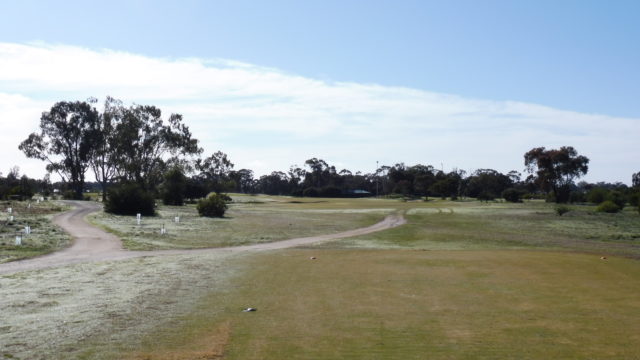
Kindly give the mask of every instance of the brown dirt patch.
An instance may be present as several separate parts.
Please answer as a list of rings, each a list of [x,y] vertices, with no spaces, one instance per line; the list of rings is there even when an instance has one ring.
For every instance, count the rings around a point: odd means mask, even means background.
[[[166,350],[162,349],[152,352],[136,353],[124,359],[131,360],[214,360],[223,358],[226,346],[229,343],[231,330],[230,321],[224,322],[213,331],[195,339],[190,343],[184,345],[179,349]]]

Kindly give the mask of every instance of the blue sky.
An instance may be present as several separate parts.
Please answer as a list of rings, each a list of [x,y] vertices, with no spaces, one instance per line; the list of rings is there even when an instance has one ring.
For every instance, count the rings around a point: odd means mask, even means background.
[[[257,173],[283,169],[314,155],[354,170],[371,171],[376,159],[389,165],[398,162],[435,164],[467,169],[492,167],[501,171],[522,170],[522,154],[532,146],[572,145],[593,160],[588,180],[629,181],[632,172],[639,171],[638,153],[633,144],[640,128],[640,40],[640,1],[241,1],[127,1],[87,2],[2,1],[0,16],[0,44],[6,44],[0,60],[0,122],[7,122],[7,115],[32,116],[50,107],[53,101],[112,95],[126,102],[154,103],[166,110],[182,113],[208,152],[226,151],[239,167],[254,167]],[[25,63],[47,72],[36,76],[15,70]],[[155,89],[142,89],[127,79],[153,83]],[[2,172],[18,154],[1,160]],[[22,168],[37,172],[37,165],[24,161]],[[76,69],[86,66],[83,84]],[[67,56],[52,66],[46,59]],[[138,67],[126,61],[158,65]],[[189,76],[212,79],[206,84]],[[58,78],[48,78],[49,71],[61,74]],[[390,134],[394,139],[382,137],[374,131]]]

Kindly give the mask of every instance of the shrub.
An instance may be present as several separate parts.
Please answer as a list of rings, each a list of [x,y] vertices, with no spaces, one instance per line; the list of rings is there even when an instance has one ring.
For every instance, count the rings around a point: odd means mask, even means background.
[[[150,193],[143,190],[139,185],[132,183],[127,183],[111,187],[108,192],[108,196],[105,205],[105,211],[110,213],[122,215],[134,215],[138,213],[147,216],[151,216],[155,215],[155,202],[153,197]]]
[[[632,193],[631,194],[629,197],[629,202],[632,206],[637,207],[639,204],[640,206],[640,191],[636,191]]]
[[[620,191],[616,190],[612,190],[609,194],[608,200],[610,200],[613,202],[622,210],[626,204],[626,198],[625,194]]]
[[[198,179],[187,178],[187,180],[184,193],[186,198],[193,200],[202,198],[206,197],[209,191],[207,189],[205,185],[202,181],[196,180]]]
[[[223,217],[225,212],[227,209],[227,205],[222,195],[223,194],[211,194],[206,198],[199,201],[197,205],[197,209],[200,216],[211,217]]]
[[[522,198],[524,194],[522,191],[514,188],[508,188],[502,192],[502,196],[506,201],[515,203],[520,202],[522,202]]]
[[[596,211],[601,212],[612,213],[616,213],[620,211],[621,209],[617,204],[610,200],[605,200],[607,201],[603,201],[597,208]]]
[[[562,205],[558,205],[560,206],[556,206],[555,210],[558,215],[561,216],[566,213],[570,211],[571,210],[568,206]]]
[[[587,195],[587,200],[591,203],[596,204],[600,204],[606,200],[608,200],[609,195],[609,191],[606,189],[598,187],[595,187],[590,190]]]
[[[582,203],[586,202],[586,195],[584,192],[578,191],[572,191],[570,194],[569,198],[569,202],[572,203]]]
[[[67,190],[62,193],[63,200],[82,200],[82,197],[78,197],[77,193],[75,191],[71,190]]]
[[[184,201],[187,183],[187,179],[180,169],[175,168],[168,171],[165,176],[165,180],[162,187],[162,200],[165,205],[171,205],[180,206],[184,205]]]
[[[319,192],[319,196],[322,197],[341,197],[342,193],[342,192],[339,188],[332,186],[325,186],[327,187],[322,187]]]
[[[487,191],[483,191],[479,193],[477,197],[478,200],[487,202],[495,199],[495,195],[494,194]]]
[[[309,188],[304,189],[302,195],[305,197],[318,197],[318,191],[317,189],[313,187],[309,187]]]

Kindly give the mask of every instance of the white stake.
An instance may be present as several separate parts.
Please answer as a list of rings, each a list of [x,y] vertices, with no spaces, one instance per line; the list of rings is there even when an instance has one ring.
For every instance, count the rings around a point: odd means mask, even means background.
[[[10,206],[7,210],[7,211],[10,215],[12,213],[12,209]]]
[[[18,234],[17,236],[16,234],[15,240],[15,244],[16,246],[20,246],[22,243],[22,236]]]
[[[12,221],[10,222],[14,221],[14,217],[12,214],[9,218],[9,221]]]
[[[175,216],[174,219],[175,223],[179,223],[180,222],[180,218],[179,216]]]
[[[139,212],[137,215],[136,221],[137,219],[137,225],[140,225],[141,223],[141,215]]]

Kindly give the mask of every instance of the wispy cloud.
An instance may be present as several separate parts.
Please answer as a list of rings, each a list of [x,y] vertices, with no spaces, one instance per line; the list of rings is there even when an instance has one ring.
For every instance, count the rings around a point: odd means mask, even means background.
[[[27,160],[17,149],[18,144],[31,132],[37,129],[40,113],[59,100],[84,100],[90,96],[103,97],[110,95],[129,103],[154,104],[166,111],[180,113],[208,153],[220,150],[227,152],[238,167],[250,167],[260,174],[273,170],[282,170],[313,156],[356,170],[373,171],[376,159],[387,165],[402,161],[410,164],[421,163],[468,169],[491,167],[501,171],[522,170],[522,154],[534,146],[555,147],[570,144],[592,159],[590,180],[628,181],[631,173],[639,170],[633,160],[640,157],[635,136],[640,132],[640,120],[565,111],[521,102],[472,99],[408,88],[341,82],[330,82],[307,78],[275,69],[222,59],[154,58],[106,49],[88,49],[65,45],[0,43],[0,125],[4,130],[0,132],[0,162],[5,172],[11,165],[18,165],[31,174],[39,176],[44,172],[44,164]]]

